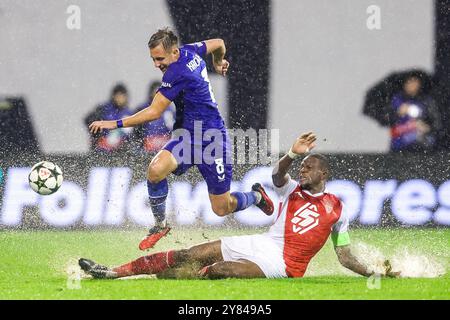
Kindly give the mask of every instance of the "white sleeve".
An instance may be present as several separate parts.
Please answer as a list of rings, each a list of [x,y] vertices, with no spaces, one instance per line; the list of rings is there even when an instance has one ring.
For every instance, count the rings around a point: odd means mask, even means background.
[[[294,191],[298,184],[295,180],[291,179],[290,175],[288,173],[288,180],[283,186],[279,187],[273,185],[275,191],[280,198],[280,199],[284,198],[288,196]]]
[[[335,247],[340,246],[345,246],[350,244],[350,239],[348,231],[349,223],[349,216],[345,206],[341,201],[342,205],[342,209],[340,217],[338,221],[333,225],[332,229],[331,238],[333,243]]]
[[[349,223],[349,215],[345,205],[342,201],[342,209],[340,217],[337,222],[333,225],[332,230],[333,233],[344,233],[348,231]]]

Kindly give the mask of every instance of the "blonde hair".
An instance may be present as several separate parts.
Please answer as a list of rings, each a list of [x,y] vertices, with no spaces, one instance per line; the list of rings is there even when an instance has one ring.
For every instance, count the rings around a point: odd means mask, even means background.
[[[160,29],[150,37],[150,39],[148,43],[148,48],[152,49],[161,44],[166,52],[170,50],[173,46],[177,46],[178,44],[178,38],[173,31],[166,27],[167,28]]]

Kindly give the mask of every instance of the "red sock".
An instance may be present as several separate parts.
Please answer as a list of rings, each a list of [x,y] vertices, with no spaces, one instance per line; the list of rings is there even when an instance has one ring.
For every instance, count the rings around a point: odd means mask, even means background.
[[[163,271],[171,267],[175,264],[174,257],[174,251],[173,250],[166,252],[161,252],[141,257],[131,262],[115,268],[112,270],[117,273],[118,277],[123,277],[142,274],[155,274]]]
[[[204,267],[198,272],[199,276],[204,277],[206,277],[208,273],[210,266],[206,266]]]

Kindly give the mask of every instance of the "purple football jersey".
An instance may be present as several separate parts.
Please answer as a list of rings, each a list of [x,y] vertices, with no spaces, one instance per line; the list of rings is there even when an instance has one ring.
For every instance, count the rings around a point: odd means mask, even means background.
[[[175,62],[170,64],[163,76],[161,85],[159,92],[176,105],[176,121],[173,129],[183,128],[193,132],[194,129],[194,121],[201,121],[203,131],[211,128],[224,129],[224,122],[219,112],[207,73],[206,64],[202,57],[206,56],[206,46],[205,42],[198,42],[180,47],[180,58]]]

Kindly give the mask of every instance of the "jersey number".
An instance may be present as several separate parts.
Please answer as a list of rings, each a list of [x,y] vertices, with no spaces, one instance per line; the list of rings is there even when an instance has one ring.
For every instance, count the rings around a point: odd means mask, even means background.
[[[215,97],[213,91],[212,92],[212,87],[209,80],[206,67],[202,70],[201,75],[205,82],[209,83],[208,84],[209,91],[211,99],[213,103],[216,103]]]
[[[226,180],[225,179],[225,173],[224,175],[225,170],[223,162],[223,159],[215,159],[216,169],[218,176],[217,175],[219,182]]]

